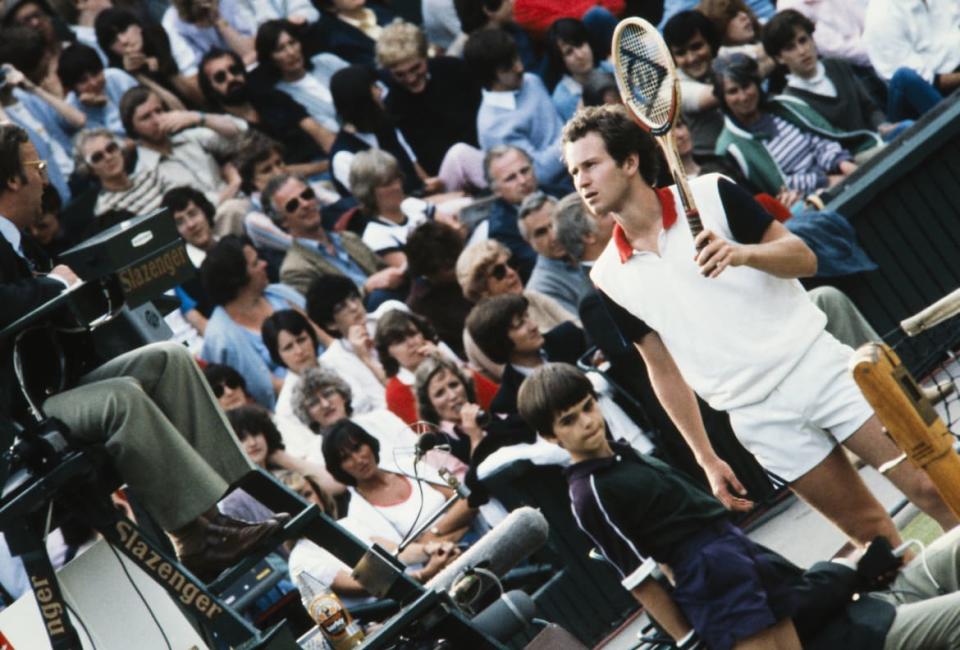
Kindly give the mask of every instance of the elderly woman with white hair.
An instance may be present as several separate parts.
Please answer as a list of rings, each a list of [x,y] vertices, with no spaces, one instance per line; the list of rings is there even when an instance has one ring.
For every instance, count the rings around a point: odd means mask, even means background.
[[[128,210],[136,214],[146,213],[160,207],[163,195],[170,188],[155,169],[146,169],[131,176],[126,170],[122,147],[114,134],[105,127],[81,131],[75,139],[76,170],[81,173],[89,173],[97,178],[101,186],[94,208],[94,214],[98,216],[110,210]]]
[[[403,187],[403,176],[397,159],[389,152],[379,149],[370,149],[356,154],[351,164],[349,178],[350,188],[359,205],[360,212],[367,221],[362,234],[362,242],[391,266],[402,267],[406,266],[406,255],[404,251],[408,234],[419,225],[433,216],[436,207],[421,199],[407,196]]]
[[[384,452],[384,461],[395,466],[402,455],[406,460],[405,465],[411,460],[417,437],[404,421],[386,409],[376,409],[360,414],[353,414],[353,393],[348,383],[332,369],[324,366],[316,366],[303,372],[291,395],[291,404],[293,412],[302,423],[318,434],[315,445],[306,451],[307,458],[315,462],[324,463],[321,446],[323,432],[338,421],[349,418],[377,438]]]
[[[565,309],[552,298],[536,291],[526,290],[518,272],[510,265],[511,251],[497,240],[489,239],[469,245],[461,254],[456,263],[456,275],[465,297],[470,301],[476,303],[485,298],[506,294],[521,294],[528,299],[530,316],[542,333],[546,332],[564,322],[571,321],[580,325],[576,316]],[[504,365],[495,363],[482,353],[470,337],[468,332],[464,329],[464,343],[468,360],[476,367],[495,380],[500,380]]]

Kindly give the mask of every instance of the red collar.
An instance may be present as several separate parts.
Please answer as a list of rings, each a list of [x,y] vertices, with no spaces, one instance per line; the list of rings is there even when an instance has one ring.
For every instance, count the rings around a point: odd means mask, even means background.
[[[660,202],[662,211],[662,221],[664,230],[668,229],[676,223],[677,219],[676,203],[672,191],[668,188],[654,188]],[[615,245],[619,254],[621,263],[625,263],[633,255],[634,251],[619,223],[615,223],[612,234]]]

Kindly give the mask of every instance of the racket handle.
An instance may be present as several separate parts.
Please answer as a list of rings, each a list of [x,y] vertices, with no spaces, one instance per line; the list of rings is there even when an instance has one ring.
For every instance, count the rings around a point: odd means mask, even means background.
[[[677,153],[673,131],[671,131],[660,140],[663,144],[664,151],[670,164],[672,176],[677,187],[690,232],[694,240],[704,230],[699,212],[686,178],[682,163]],[[701,250],[706,244],[702,244],[696,247],[697,251]]]
[[[704,230],[703,225],[699,215],[699,211],[696,206],[694,206],[686,210],[685,214],[691,234],[694,239]],[[704,247],[705,241],[696,247],[698,251]]]

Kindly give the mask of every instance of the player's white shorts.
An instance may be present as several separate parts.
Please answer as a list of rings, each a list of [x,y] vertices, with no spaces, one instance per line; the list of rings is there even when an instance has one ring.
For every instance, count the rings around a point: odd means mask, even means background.
[[[797,479],[820,463],[832,450],[860,428],[874,413],[854,381],[848,366],[853,350],[825,332],[820,335],[794,369],[763,401],[729,411],[732,428],[741,442],[758,460],[764,468],[789,482]]]

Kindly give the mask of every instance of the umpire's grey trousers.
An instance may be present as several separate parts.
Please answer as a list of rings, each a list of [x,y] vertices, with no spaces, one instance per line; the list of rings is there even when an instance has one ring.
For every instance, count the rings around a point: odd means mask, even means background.
[[[116,469],[133,494],[166,531],[178,530],[208,510],[224,495],[229,485],[251,470],[252,466],[236,440],[223,413],[195,361],[183,346],[167,342],[149,345],[117,357],[83,377],[79,386],[47,399],[43,406],[48,415],[59,418],[70,427],[73,437],[84,442],[103,442]]]

